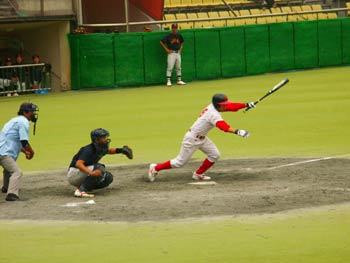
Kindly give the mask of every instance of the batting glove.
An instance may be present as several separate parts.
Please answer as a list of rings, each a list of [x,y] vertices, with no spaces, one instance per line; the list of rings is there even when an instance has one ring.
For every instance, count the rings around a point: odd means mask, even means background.
[[[249,137],[250,133],[249,132],[245,130],[238,129],[233,132],[237,135],[242,137],[245,138]]]
[[[251,109],[256,107],[256,106],[254,102],[248,102],[246,105],[247,109]]]

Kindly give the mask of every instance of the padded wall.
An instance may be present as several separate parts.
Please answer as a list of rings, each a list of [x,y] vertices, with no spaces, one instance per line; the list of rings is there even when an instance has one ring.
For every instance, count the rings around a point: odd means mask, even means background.
[[[247,26],[245,30],[245,36],[246,54],[245,52],[246,60],[247,74],[255,74],[264,73],[270,71],[270,61],[269,38],[269,27],[266,25],[258,25],[256,26]]]
[[[304,68],[312,68],[318,66],[318,32],[317,21],[308,21],[302,22],[294,23],[294,36],[295,58],[295,67],[303,69]]]
[[[215,29],[201,29],[194,32],[195,36],[195,55],[196,71],[196,75],[197,79],[212,79],[219,78],[221,75],[220,48],[220,44],[219,31]]]
[[[245,44],[244,39],[244,27],[229,27],[231,28],[222,29],[220,32],[220,38],[221,60],[221,68],[222,76],[225,77],[241,76],[246,74],[245,48]]]
[[[269,35],[270,57],[270,67],[271,71],[277,71],[286,70],[294,68],[294,44],[293,27],[293,23],[277,23],[269,25]]]
[[[116,84],[121,86],[134,85],[144,85],[144,65],[143,34],[119,34],[115,36],[114,42],[115,58],[115,68]]]

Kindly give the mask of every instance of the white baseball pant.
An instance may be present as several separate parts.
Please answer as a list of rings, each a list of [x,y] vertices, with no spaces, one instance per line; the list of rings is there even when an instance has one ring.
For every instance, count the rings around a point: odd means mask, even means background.
[[[176,67],[177,77],[181,77],[181,57],[180,53],[175,52],[171,52],[173,53],[168,54],[167,61],[167,70],[166,74],[167,78],[171,78],[172,72],[175,64]]]
[[[212,162],[216,162],[220,157],[220,153],[218,149],[214,143],[206,136],[201,139],[190,131],[185,134],[183,139],[180,151],[177,157],[170,161],[171,167],[176,168],[182,167],[184,165],[188,162],[196,150],[200,150],[207,155],[207,159]]]

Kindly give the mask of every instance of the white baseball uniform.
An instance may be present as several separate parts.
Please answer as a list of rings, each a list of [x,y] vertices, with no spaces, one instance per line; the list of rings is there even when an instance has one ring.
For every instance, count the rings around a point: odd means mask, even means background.
[[[216,146],[207,136],[208,132],[215,127],[218,121],[223,121],[221,114],[216,110],[213,104],[210,104],[202,111],[200,116],[185,135],[183,139],[180,151],[177,157],[170,161],[172,167],[176,167],[177,168],[182,166],[188,162],[195,151],[199,149],[203,152],[208,156],[208,160],[214,163],[218,160],[220,156],[220,152]]]

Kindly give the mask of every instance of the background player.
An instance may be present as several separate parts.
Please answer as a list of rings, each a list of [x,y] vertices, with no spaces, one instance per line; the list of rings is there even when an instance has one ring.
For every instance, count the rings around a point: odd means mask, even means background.
[[[109,148],[110,140],[108,131],[102,128],[98,128],[90,132],[91,143],[81,148],[77,154],[73,158],[70,164],[67,176],[69,183],[77,188],[74,194],[75,197],[94,197],[94,195],[87,193],[93,190],[107,187],[113,180],[113,175],[105,170],[105,165],[98,162],[100,159],[107,154],[125,154],[129,159],[133,159],[133,152],[128,146],[124,146],[121,148]]]
[[[177,168],[181,167],[188,162],[195,151],[199,149],[207,155],[207,157],[202,164],[193,174],[192,178],[195,180],[210,180],[210,176],[205,176],[204,173],[219,159],[220,155],[219,151],[216,146],[207,136],[208,132],[213,128],[216,127],[223,131],[235,134],[242,137],[249,137],[249,132],[245,130],[237,129],[232,128],[229,124],[224,121],[220,113],[220,112],[231,111],[237,111],[244,108],[255,108],[254,102],[244,103],[236,103],[229,101],[226,95],[222,94],[215,94],[212,98],[212,103],[205,108],[201,113],[200,116],[185,135],[182,142],[180,152],[176,158],[159,164],[150,164],[148,175],[148,181],[153,182],[159,171],[166,169]]]
[[[28,160],[32,159],[34,155],[34,151],[29,143],[29,128],[30,124],[29,121],[36,123],[38,117],[37,113],[38,109],[37,105],[30,103],[21,103],[18,113],[18,116],[13,118],[5,124],[0,134],[0,164],[3,168],[3,180],[2,193],[7,193],[6,197],[6,201],[15,201],[19,200],[20,179],[23,174],[16,161],[21,151],[23,152]]]
[[[167,69],[166,73],[167,81],[167,86],[171,86],[172,85],[171,80],[172,73],[174,66],[175,64],[176,66],[177,80],[177,84],[180,85],[185,85],[186,83],[182,81],[181,76],[181,54],[183,47],[184,40],[181,34],[177,32],[178,26],[177,24],[172,24],[172,33],[169,34],[164,37],[160,42],[160,43],[168,55],[167,58]]]

